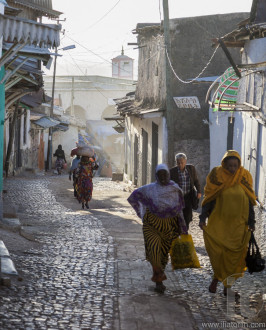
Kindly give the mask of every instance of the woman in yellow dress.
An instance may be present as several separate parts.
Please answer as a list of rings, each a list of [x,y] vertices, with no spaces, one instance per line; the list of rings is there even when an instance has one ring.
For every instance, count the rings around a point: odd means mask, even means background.
[[[256,197],[252,185],[252,177],[249,171],[245,169],[241,164],[241,158],[237,151],[230,150],[225,153],[220,166],[213,168],[207,177],[203,200],[199,226],[203,231],[205,245],[214,272],[212,281],[208,289],[212,293],[216,292],[218,282],[222,282],[224,286],[224,295],[227,295],[227,290],[237,278],[242,276],[246,268],[245,258],[247,253],[248,245],[251,233],[249,232],[254,230],[255,218],[253,207],[256,203]],[[208,223],[205,222],[208,217]]]

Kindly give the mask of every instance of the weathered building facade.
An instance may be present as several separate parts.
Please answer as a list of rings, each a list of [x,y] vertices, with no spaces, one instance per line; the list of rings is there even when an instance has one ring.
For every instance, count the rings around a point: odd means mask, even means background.
[[[139,59],[138,80],[135,100],[130,103],[126,100],[118,105],[118,111],[125,119],[125,179],[140,185],[151,182],[154,178],[155,167],[158,163],[165,162],[170,166],[174,166],[174,155],[178,152],[185,152],[188,157],[188,163],[195,164],[203,186],[209,169],[209,131],[206,121],[208,117],[208,106],[205,102],[205,96],[209,86],[184,83],[177,79],[175,73],[187,82],[198,75],[208,63],[214,51],[210,44],[210,40],[213,36],[209,33],[210,26],[222,36],[231,31],[236,23],[249,15],[244,13],[216,15],[188,18],[170,19],[170,46],[167,50],[169,60],[167,65],[171,64],[172,70],[170,76],[170,90],[166,90],[166,55],[163,30],[161,24],[138,24],[134,33],[138,34]],[[222,73],[230,64],[219,48],[204,72],[204,76],[210,76]],[[173,148],[172,155],[168,156],[169,144],[169,132],[173,137]],[[166,118],[169,111],[172,111],[172,127],[170,132]],[[166,105],[166,96],[169,91],[171,97],[169,110]],[[237,52],[236,56],[240,58]]]
[[[40,1],[34,0],[27,1],[19,0],[13,1],[11,0],[6,2],[4,13],[1,17],[1,32],[3,35],[3,42],[2,46],[3,52],[0,63],[4,72],[0,83],[3,84],[5,92],[5,99],[4,103],[5,111],[5,117],[3,151],[4,169],[7,174],[9,172],[14,174],[26,168],[35,168],[43,169],[44,165],[44,154],[39,155],[42,147],[43,128],[32,126],[31,116],[33,111],[42,112],[41,105],[45,100],[45,96],[42,89],[43,84],[42,75],[42,65],[49,67],[49,63],[51,58],[51,52],[48,48],[53,48],[59,45],[60,41],[59,33],[62,26],[54,24],[42,24],[41,21],[43,16],[51,18],[58,18],[61,13],[52,9],[52,0],[44,0]],[[38,160],[36,163],[36,153]]]
[[[220,164],[221,158],[229,146],[240,153],[242,160],[242,165],[249,170],[252,175],[255,192],[261,207],[257,209],[257,219],[256,230],[262,251],[266,252],[265,237],[265,226],[266,214],[265,210],[266,194],[266,88],[265,84],[266,70],[266,40],[265,36],[266,28],[266,1],[254,0],[251,12],[247,20],[239,23],[238,27],[224,38],[224,44],[228,47],[233,47],[238,50],[241,55],[241,61],[235,61],[238,69],[241,70],[241,78],[234,74],[234,79],[239,80],[239,85],[236,97],[236,102],[228,106],[226,112],[222,104],[218,111],[213,111],[213,107],[210,108],[209,118],[211,139],[210,144],[212,153],[211,156],[211,165],[216,166]],[[230,52],[233,48],[229,48]]]

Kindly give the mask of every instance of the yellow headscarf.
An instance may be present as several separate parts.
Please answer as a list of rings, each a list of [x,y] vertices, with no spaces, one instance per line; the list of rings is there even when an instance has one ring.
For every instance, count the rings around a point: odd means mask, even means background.
[[[253,182],[252,177],[249,171],[240,166],[237,171],[233,174],[226,170],[225,166],[225,162],[224,162],[227,157],[235,157],[239,160],[241,165],[241,158],[238,152],[234,150],[228,150],[225,154],[222,159],[221,166],[214,167],[207,177],[206,181],[206,185],[204,189],[204,198],[201,205],[203,205],[217,198],[217,197],[223,190],[233,186],[239,183],[249,198],[252,204],[255,205],[256,203],[256,197],[255,193],[253,189]]]

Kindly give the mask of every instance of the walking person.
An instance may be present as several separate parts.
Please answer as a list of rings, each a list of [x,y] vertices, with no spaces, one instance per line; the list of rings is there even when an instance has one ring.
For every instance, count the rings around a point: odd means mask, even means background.
[[[78,154],[72,161],[69,173],[69,179],[71,182],[71,176],[73,179],[74,195],[75,198],[77,195],[76,186],[77,180],[76,173],[78,166],[80,162],[80,157]]]
[[[170,175],[168,167],[164,164],[159,164],[156,169],[156,182],[145,185],[133,191],[128,200],[129,202],[143,222],[143,230],[146,258],[151,264],[153,271],[152,281],[156,283],[155,291],[162,292],[167,288],[162,284],[167,278],[164,271],[168,261],[168,255],[173,239],[182,234],[187,234],[187,230],[183,216],[182,210],[184,206],[184,201],[182,192],[180,188],[177,184],[170,180]]]
[[[64,150],[62,149],[62,145],[60,144],[57,149],[53,155],[55,157],[57,157],[55,164],[55,166],[59,175],[61,174],[63,168],[63,164],[67,162],[66,161]]]
[[[213,279],[208,289],[212,293],[216,292],[218,282],[222,282],[224,286],[224,295],[227,295],[227,288],[230,288],[235,279],[242,276],[246,268],[246,264],[245,259],[251,234],[250,231],[255,230],[255,216],[253,207],[256,203],[256,197],[252,185],[252,177],[249,171],[245,169],[241,164],[241,158],[237,151],[233,150],[229,150],[225,154],[222,160],[221,165],[212,169],[207,178],[204,190],[204,198],[202,204],[202,212],[200,216],[199,226],[203,231],[205,245],[208,253],[213,270]],[[229,277],[231,282],[226,281]],[[208,217],[208,223],[205,222]]]
[[[201,197],[201,189],[200,184],[195,167],[193,165],[187,164],[187,156],[183,153],[177,153],[175,157],[176,161],[176,166],[170,169],[170,179],[177,183],[183,191],[184,196],[185,206],[183,210],[184,218],[188,229],[189,229],[189,225],[192,220],[192,204],[194,196],[193,197],[194,191],[194,186],[197,191],[197,198],[200,199]]]
[[[98,169],[98,166],[94,158],[87,156],[81,156],[81,158],[80,162],[76,171],[76,186],[77,198],[80,204],[81,202],[83,210],[84,209],[84,204],[88,210],[89,208],[89,204],[88,204],[92,197],[93,185],[93,180],[92,182],[93,175],[93,171]]]

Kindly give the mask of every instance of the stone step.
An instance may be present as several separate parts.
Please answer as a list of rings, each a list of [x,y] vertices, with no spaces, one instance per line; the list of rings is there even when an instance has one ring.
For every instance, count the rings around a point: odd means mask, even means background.
[[[0,240],[0,278],[3,276],[1,276],[2,274],[7,275],[18,275],[18,273],[15,267],[13,262],[10,257],[9,253],[3,241]]]

